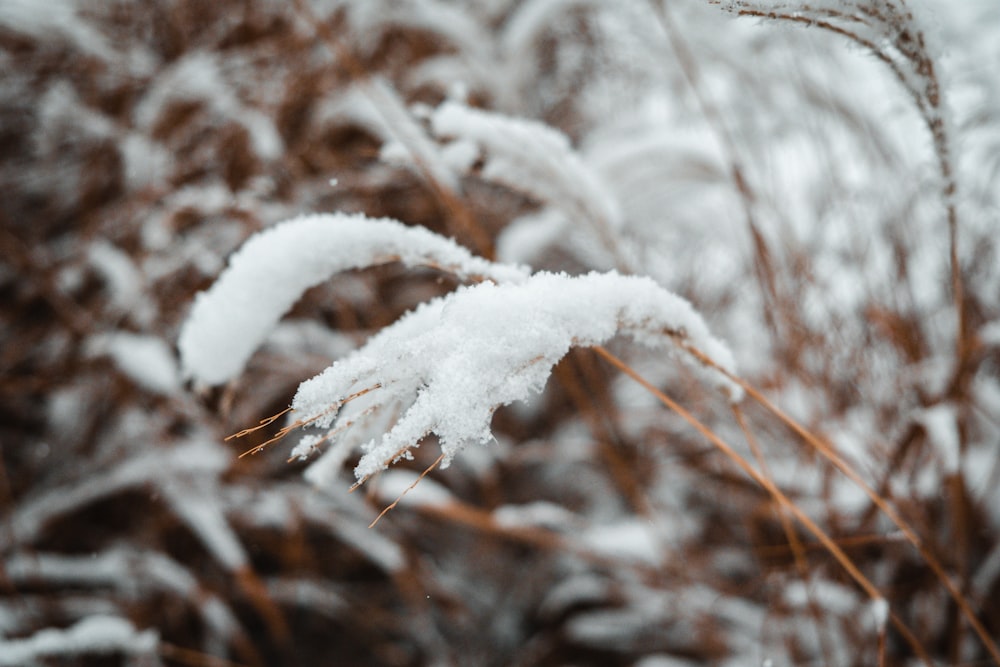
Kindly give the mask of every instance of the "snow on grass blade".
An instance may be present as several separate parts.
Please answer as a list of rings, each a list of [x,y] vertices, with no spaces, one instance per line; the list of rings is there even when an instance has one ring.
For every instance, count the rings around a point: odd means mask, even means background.
[[[198,295],[178,341],[184,376],[209,385],[226,382],[240,373],[248,360],[281,318],[306,290],[343,271],[397,261],[409,266],[430,266],[454,273],[461,278],[491,279],[500,282],[519,282],[528,275],[522,267],[496,264],[475,256],[452,241],[419,227],[409,227],[391,219],[371,219],[362,215],[318,214],[293,219],[254,235],[230,258],[229,265],[211,289]]]
[[[345,398],[361,387],[379,386],[365,397],[402,414],[383,436],[362,446],[364,453],[354,473],[362,481],[401,457],[423,437],[434,432],[440,439],[445,465],[468,443],[491,441],[490,421],[496,408],[541,392],[554,366],[572,347],[599,345],[622,332],[646,346],[671,350],[696,348],[726,370],[735,367],[729,349],[710,334],[702,318],[689,303],[646,278],[620,275],[613,272],[572,277],[565,274],[538,273],[519,285],[483,283],[459,290],[426,304],[380,332],[362,348],[300,386],[292,405],[301,422],[323,430],[332,427]],[[718,371],[701,365],[692,355],[680,355],[735,401],[742,395],[740,388]]]

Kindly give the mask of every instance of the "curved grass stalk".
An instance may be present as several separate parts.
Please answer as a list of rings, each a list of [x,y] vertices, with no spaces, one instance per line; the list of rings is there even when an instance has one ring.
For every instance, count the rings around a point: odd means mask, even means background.
[[[804,4],[778,3],[774,6],[757,5],[737,0],[726,4],[726,9],[737,15],[785,22],[817,28],[842,36],[868,51],[888,68],[911,97],[931,135],[941,181],[941,197],[945,208],[948,230],[951,290],[956,312],[956,377],[961,373],[963,364],[971,348],[966,322],[964,288],[958,251],[958,216],[956,198],[958,186],[951,154],[951,145],[944,113],[943,95],[934,60],[928,52],[924,33],[913,22],[913,14],[907,9],[903,0],[897,2],[845,3],[847,7],[817,8]],[[724,4],[719,0],[709,0],[710,4]]]
[[[921,539],[914,528],[881,496],[862,478],[860,474],[829,445],[813,434],[778,407],[747,381],[719,366],[709,356],[694,349],[688,343],[678,342],[690,353],[707,366],[715,368],[743,389],[745,393],[758,403],[801,438],[861,489],[876,507],[883,512],[913,546],[947,591],[990,655],[994,663],[1000,667],[1000,651],[996,642],[974,612],[967,598],[961,591],[958,585]]]
[[[808,583],[811,578],[805,549],[800,538],[796,533],[788,513],[779,509],[776,513],[791,550],[796,568],[801,578]],[[739,406],[735,404],[730,406],[734,416],[750,447],[761,473],[773,482],[773,476],[758,442],[750,430],[743,413]],[[829,665],[830,656],[834,655],[827,629],[822,626],[822,611],[813,591],[809,590],[807,594],[809,611],[816,628],[817,638]]]
[[[601,346],[595,346],[595,351],[647,390],[665,406],[679,415],[764,489],[785,509],[790,513],[815,537],[871,599],[875,604],[885,605],[885,598],[871,580],[864,575],[853,561],[837,544],[830,535],[819,526],[765,475],[753,467],[751,463],[696,417],[656,387],[623,361]],[[928,667],[933,665],[929,655],[913,632],[898,616],[890,610],[888,619],[913,650]]]

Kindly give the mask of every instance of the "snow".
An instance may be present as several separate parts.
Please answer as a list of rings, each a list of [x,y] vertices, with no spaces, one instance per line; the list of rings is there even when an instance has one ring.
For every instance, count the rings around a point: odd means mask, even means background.
[[[307,517],[321,525],[328,526],[343,543],[363,554],[365,558],[386,572],[401,572],[408,567],[408,557],[404,548],[392,539],[381,532],[369,529],[368,525],[375,516],[370,507],[364,503],[357,495],[339,494],[334,498],[314,493],[307,495],[301,506]]]
[[[656,655],[644,657],[634,664],[634,667],[693,667],[699,663],[676,657],[664,655]],[[769,667],[766,662],[762,664]]]
[[[556,530],[563,529],[574,525],[576,517],[567,509],[554,503],[543,501],[536,501],[530,503],[514,505],[503,505],[493,510],[493,516],[498,525],[508,528],[543,527]]]
[[[72,587],[113,587],[130,596],[137,596],[142,591],[152,590],[173,592],[183,597],[189,597],[198,591],[198,582],[192,574],[178,563],[160,552],[117,547],[103,552],[77,556],[40,552],[16,553],[4,561],[5,571],[11,582],[22,585],[43,582],[52,586],[60,585]]]
[[[284,150],[283,141],[271,118],[258,110],[244,105],[232,90],[222,73],[222,66],[217,57],[209,53],[194,51],[181,58],[159,77],[138,104],[135,111],[135,118],[138,125],[144,128],[152,128],[164,110],[171,102],[180,100],[201,102],[220,116],[240,122],[249,134],[252,146],[258,155],[265,160],[274,160],[281,156]]]
[[[947,475],[956,474],[960,468],[961,459],[960,438],[958,428],[957,416],[954,406],[942,403],[925,409],[919,412],[916,419],[925,429],[928,439],[937,451],[943,466],[943,472]]]
[[[157,632],[150,630],[138,632],[130,622],[122,618],[110,616],[94,616],[80,621],[68,629],[44,629],[25,639],[0,640],[0,666],[21,667],[32,664],[39,664],[43,658],[76,657],[89,653],[107,654],[112,653],[123,653],[133,655],[155,655],[158,642]]]
[[[41,533],[49,521],[70,511],[127,489],[163,483],[175,476],[198,475],[214,477],[228,467],[231,456],[214,441],[197,439],[167,447],[143,450],[138,454],[127,458],[120,464],[108,470],[91,471],[74,482],[31,497],[20,503],[7,522],[0,524],[0,544],[29,542]]]
[[[527,194],[562,212],[560,227],[564,229],[580,223],[605,246],[605,253],[613,257],[618,253],[613,233],[622,227],[622,215],[616,199],[596,173],[586,165],[564,134],[545,124],[472,108],[453,101],[447,101],[437,108],[431,116],[432,131],[438,138],[454,140],[445,150],[453,164],[465,164],[471,167],[474,162],[470,144],[478,146],[484,155],[485,163],[480,174],[483,178],[500,183]],[[615,267],[615,261],[605,262]],[[565,237],[571,239],[576,234],[570,234]]]
[[[237,571],[249,566],[249,557],[234,530],[230,525],[214,491],[208,484],[189,479],[175,478],[167,483],[158,485],[175,514],[181,518],[219,563],[231,571]]]
[[[884,598],[880,597],[872,600],[870,605],[876,626],[879,632],[883,632],[887,626],[890,616],[890,607],[888,601]]]
[[[300,558],[279,543],[252,544],[253,535],[291,530],[339,550],[300,563],[332,574],[380,567],[387,575],[363,581],[405,596],[380,622],[400,628],[399,646],[442,665],[468,648],[449,641],[484,608],[508,627],[522,661],[574,636],[607,648],[638,629],[640,650],[616,660],[651,667],[712,656],[719,665],[819,662],[811,602],[819,603],[830,663],[850,662],[853,642],[870,654],[890,610],[818,560],[802,583],[787,562],[763,574],[757,596],[725,585],[762,575],[747,542],[700,539],[709,522],[767,508],[766,493],[741,503],[716,492],[734,488],[733,469],[639,383],[590,354],[563,357],[572,347],[605,344],[744,452],[747,443],[725,406],[696,382],[738,395],[738,389],[686,353],[696,346],[732,370],[731,355],[665,287],[690,296],[716,333],[734,344],[742,374],[916,518],[917,536],[962,531],[938,512],[947,474],[965,490],[978,541],[961,587],[975,597],[1000,582],[1000,546],[982,536],[1000,525],[997,243],[997,34],[998,2],[981,0],[941,12],[955,53],[934,66],[958,81],[955,173],[961,177],[959,239],[968,297],[969,357],[957,360],[946,231],[930,139],[904,90],[926,84],[907,69],[900,84],[882,62],[836,35],[730,20],[708,1],[669,8],[690,48],[692,71],[684,72],[647,3],[582,0],[370,0],[321,0],[312,8],[343,30],[347,50],[375,56],[365,77],[344,75],[301,13],[273,0],[234,13],[168,12],[181,28],[205,14],[205,32],[157,43],[167,60],[140,77],[123,76],[161,26],[134,2],[0,0],[0,72],[12,140],[40,159],[4,168],[14,190],[10,265],[0,267],[29,330],[5,350],[27,439],[10,460],[13,504],[0,523],[0,562],[14,593],[0,602],[0,642],[28,644],[32,632],[100,614],[124,615],[143,625],[148,604],[180,601],[177,620],[209,656],[254,659],[242,625],[197,567],[214,557],[208,573]],[[777,485],[836,536],[863,529],[886,548],[857,551],[860,566],[882,586],[919,560],[855,484],[821,461],[774,418],[748,404],[748,419]],[[337,271],[396,261],[490,281],[432,301],[381,331],[332,332],[329,321],[279,321],[305,290]],[[371,160],[371,137],[323,124],[356,117],[383,140],[382,157],[417,170],[455,195],[497,240],[498,257],[572,275],[503,268],[401,223],[337,214],[294,219],[252,239],[194,308],[181,336],[182,363],[170,346],[190,287],[218,274],[248,231],[317,205],[406,212],[422,222],[439,213],[431,189]],[[440,541],[397,523],[366,530],[373,513],[405,492],[407,505],[436,509],[461,497],[483,504],[496,529],[545,528],[562,547],[538,550],[530,577],[505,576],[524,563],[493,559],[492,542],[442,525]],[[238,465],[220,439],[226,424],[289,400],[289,381],[341,360],[301,387],[290,424],[316,419],[288,439],[292,457],[311,457],[304,483],[276,458]],[[335,298],[381,328],[400,303],[417,303],[441,288],[362,272],[337,278]],[[275,601],[340,617],[360,598],[308,574],[260,573]],[[419,482],[416,473],[387,469],[370,481],[370,493],[345,493],[351,466],[362,479],[425,440],[461,466]],[[101,506],[137,496],[155,504],[156,524],[117,523],[76,547],[72,530]],[[944,592],[937,588],[892,597],[938,651],[948,623],[933,612]],[[179,388],[186,377],[203,384],[233,381],[262,344],[270,382],[235,384],[203,401]],[[230,129],[261,155],[235,194],[218,172],[230,162]],[[749,211],[766,239],[776,292],[755,284],[745,216]],[[394,623],[407,604],[406,583],[427,587],[426,631]],[[33,226],[16,200],[21,189],[52,214]],[[203,543],[184,555],[160,539],[163,527]],[[647,525],[628,500],[638,484],[657,518]],[[466,563],[450,543],[467,537],[486,555]],[[880,48],[906,69],[891,31],[880,31]],[[926,16],[920,1],[874,0],[874,10],[908,6]],[[675,554],[691,556],[679,567],[649,572]],[[565,387],[551,387],[548,377],[562,358]],[[734,188],[733,162],[741,160],[748,188]],[[611,466],[601,448],[620,445],[625,458]],[[610,266],[654,280],[590,273]],[[817,0],[807,13],[846,5]],[[700,604],[686,589],[704,587]]]
[[[382,78],[374,76],[371,80],[359,83],[350,89],[348,93],[321,105],[318,117],[321,122],[325,121],[345,119],[362,125],[383,140],[381,155],[382,159],[393,165],[412,167],[437,185],[453,192],[458,192],[460,184],[454,171],[442,156],[440,147],[433,141],[394,88]]]
[[[104,60],[115,60],[115,53],[103,36],[86,22],[81,20],[77,13],[75,0],[53,0],[40,4],[32,0],[4,0],[0,5],[0,24],[6,28],[43,39],[50,34],[58,34],[70,41],[83,52],[99,57]]]
[[[178,341],[184,376],[206,384],[220,384],[235,377],[285,313],[307,289],[342,271],[398,261],[408,266],[429,265],[465,278],[480,277],[508,282],[522,280],[527,272],[523,268],[496,264],[472,255],[462,247],[423,228],[409,227],[390,219],[372,219],[359,214],[320,214],[303,216],[284,222],[254,236],[230,259],[228,267],[209,291],[198,295]]]
[[[402,457],[428,433],[438,434],[447,466],[455,454],[471,442],[486,443],[492,439],[490,423],[495,408],[526,399],[542,390],[553,367],[572,347],[600,345],[620,332],[653,349],[675,349],[682,344],[698,349],[730,372],[734,367],[730,350],[710,334],[703,320],[688,302],[664,289],[649,279],[612,273],[573,276],[540,272],[521,284],[483,283],[462,289],[424,305],[374,336],[364,347],[299,386],[292,405],[296,417],[322,430],[331,427],[347,397],[364,391],[363,405],[401,406],[407,409],[383,437],[368,443],[354,474],[362,480]],[[740,400],[740,388],[723,375],[694,361],[692,367],[733,400]]]
[[[978,332],[979,337],[983,345],[991,347],[1000,347],[1000,320],[993,320],[980,328]]]
[[[90,265],[105,279],[113,306],[122,311],[132,311],[133,317],[139,317],[139,322],[148,319],[149,307],[142,300],[143,279],[142,274],[129,255],[106,240],[98,239],[89,246],[87,255]]]
[[[581,541],[595,554],[611,558],[642,563],[654,566],[659,565],[663,559],[664,551],[651,525],[647,522],[636,520],[622,520],[612,524],[591,526],[580,537]]]
[[[88,342],[87,346],[92,353],[108,355],[120,370],[142,388],[154,393],[169,395],[175,392],[180,386],[179,373],[173,352],[166,342],[157,336],[135,334],[128,332],[116,332],[92,337]]]
[[[545,591],[544,598],[539,607],[539,611],[542,616],[548,618],[558,617],[574,606],[596,605],[606,600],[613,595],[613,584],[609,579],[592,573],[581,573],[555,582]]]
[[[799,580],[788,582],[784,590],[784,598],[789,605],[805,610],[809,606],[811,598],[824,610],[834,615],[841,616],[848,616],[856,611],[858,604],[858,599],[854,590],[843,585],[827,580],[817,579],[809,582]]]

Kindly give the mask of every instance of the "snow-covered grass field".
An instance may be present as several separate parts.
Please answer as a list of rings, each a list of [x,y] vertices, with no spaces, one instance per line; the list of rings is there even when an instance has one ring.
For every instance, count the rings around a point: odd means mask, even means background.
[[[161,0],[154,3],[0,0],[0,665],[369,665],[374,666],[999,665],[1000,652],[1000,6],[995,1],[863,0],[836,2],[601,0]]]

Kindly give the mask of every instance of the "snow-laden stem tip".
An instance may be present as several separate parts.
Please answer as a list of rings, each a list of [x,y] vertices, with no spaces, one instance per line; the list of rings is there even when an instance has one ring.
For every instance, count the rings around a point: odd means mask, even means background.
[[[231,258],[226,270],[209,290],[198,295],[191,312],[181,331],[178,344],[184,376],[206,385],[221,384],[237,376],[280,319],[307,290],[340,272],[398,261],[407,266],[428,266],[452,273],[463,279],[488,279],[500,282],[519,282],[529,274],[525,268],[494,263],[473,255],[463,247],[424,228],[407,226],[395,220],[337,213],[302,216],[279,224],[252,236]]]
[[[729,349],[710,334],[704,321],[688,302],[649,279],[610,272],[573,276],[540,272],[519,285],[483,283],[459,290],[424,305],[374,336],[365,346],[300,386],[291,407],[302,422],[324,431],[362,411],[385,410],[402,415],[379,438],[362,446],[363,456],[354,473],[361,481],[402,457],[427,434],[437,434],[447,463],[466,443],[491,441],[490,420],[497,407],[528,398],[543,388],[555,364],[572,348],[601,345],[621,332],[648,347],[676,352],[734,401],[742,397],[742,389],[717,369],[705,366],[687,347],[698,350],[720,367],[730,371],[735,367]],[[346,406],[341,414],[329,408],[362,387],[377,385],[381,388]]]

